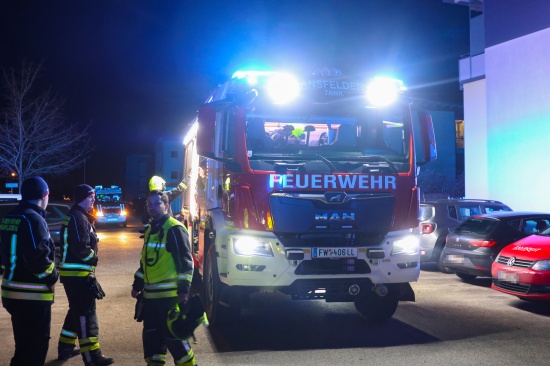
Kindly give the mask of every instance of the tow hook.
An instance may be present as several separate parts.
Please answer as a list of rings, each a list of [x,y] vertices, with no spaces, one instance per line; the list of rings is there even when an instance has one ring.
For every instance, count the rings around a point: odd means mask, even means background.
[[[355,284],[353,284],[349,287],[348,291],[350,295],[354,296],[359,294],[360,290],[360,289],[359,285]]]
[[[388,290],[387,286],[380,284],[376,284],[378,285],[375,285],[374,291],[378,296],[383,297],[387,295],[388,294]]]

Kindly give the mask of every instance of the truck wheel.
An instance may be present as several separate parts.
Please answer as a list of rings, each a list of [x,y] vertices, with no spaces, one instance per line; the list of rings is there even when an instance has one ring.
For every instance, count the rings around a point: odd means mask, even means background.
[[[388,294],[382,297],[371,291],[370,292],[354,302],[355,307],[361,317],[369,321],[379,323],[391,318],[396,311],[399,300],[398,295],[396,290],[390,288]]]
[[[240,315],[240,307],[229,304],[223,304],[220,302],[222,291],[226,285],[220,281],[217,267],[217,263],[213,246],[211,246],[208,251],[205,262],[204,279],[205,304],[207,316],[210,324],[214,326],[218,324],[227,324],[233,322]]]

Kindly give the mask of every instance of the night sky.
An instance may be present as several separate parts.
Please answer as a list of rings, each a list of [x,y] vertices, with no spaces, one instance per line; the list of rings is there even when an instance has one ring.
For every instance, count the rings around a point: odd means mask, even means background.
[[[198,107],[216,85],[225,81],[236,69],[254,64],[305,72],[324,66],[338,67],[345,73],[359,75],[379,70],[403,79],[417,97],[430,101],[462,104],[462,95],[458,82],[458,58],[469,51],[468,7],[444,3],[440,0],[306,0],[250,1],[178,0],[147,1],[137,0],[5,0],[0,3],[0,68],[20,67],[23,60],[42,64],[39,88],[50,88],[66,99],[65,115],[67,123],[92,124],[92,139],[95,151],[86,164],[86,180],[91,184],[120,184],[118,169],[123,163],[127,153],[151,152],[157,136],[183,136]],[[83,182],[84,167],[77,167],[73,173],[61,180],[68,186]]]

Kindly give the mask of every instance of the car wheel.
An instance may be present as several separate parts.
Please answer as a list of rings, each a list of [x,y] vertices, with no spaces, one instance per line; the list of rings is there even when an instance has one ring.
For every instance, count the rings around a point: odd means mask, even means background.
[[[471,281],[475,279],[478,276],[469,274],[456,272],[455,273],[458,277],[464,281]]]
[[[379,323],[391,318],[395,312],[399,301],[397,291],[391,288],[386,296],[380,296],[371,291],[354,302],[355,307],[361,317],[369,321]]]
[[[447,274],[451,274],[455,272],[443,264],[443,257],[444,259],[443,251],[444,247],[442,247],[439,253],[437,261],[437,265],[440,272]]]
[[[240,314],[241,307],[229,302],[222,304],[221,299],[222,292],[226,286],[220,281],[217,267],[217,263],[213,246],[210,246],[206,256],[204,274],[204,292],[206,312],[210,325],[223,324],[231,323],[237,319]]]

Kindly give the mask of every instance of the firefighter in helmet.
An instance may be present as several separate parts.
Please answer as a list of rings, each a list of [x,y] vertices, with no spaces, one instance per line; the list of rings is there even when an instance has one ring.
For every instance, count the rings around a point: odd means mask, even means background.
[[[135,274],[131,292],[131,296],[135,298],[141,298],[142,304],[141,310],[136,313],[136,319],[143,322],[143,330],[142,334],[145,360],[148,365],[165,365],[166,352],[170,351],[175,361],[176,366],[187,366],[196,365],[194,354],[188,341],[174,338],[167,323],[167,314],[177,304],[185,304],[188,299],[193,272],[193,262],[188,235],[185,226],[168,214],[169,202],[168,195],[161,191],[150,191],[147,200],[147,208],[152,220],[144,235],[144,243],[141,253],[140,267]]]
[[[149,192],[153,191],[157,191],[164,192],[168,196],[169,202],[171,202],[178,198],[187,188],[189,184],[189,176],[184,177],[180,183],[174,188],[172,190],[166,191],[166,181],[162,177],[158,176],[153,176],[149,181]],[[147,212],[147,207],[145,207],[142,218],[142,223],[147,226],[151,218]],[[169,214],[172,215],[171,209],[169,207]]]

